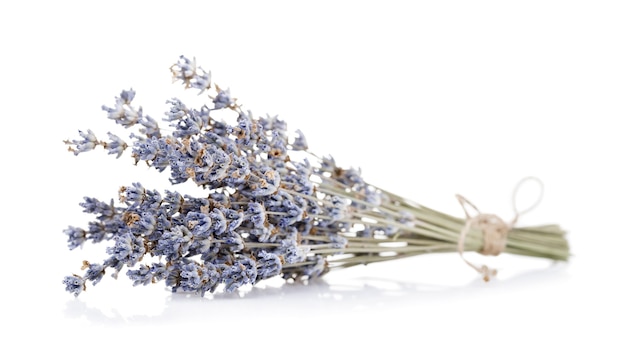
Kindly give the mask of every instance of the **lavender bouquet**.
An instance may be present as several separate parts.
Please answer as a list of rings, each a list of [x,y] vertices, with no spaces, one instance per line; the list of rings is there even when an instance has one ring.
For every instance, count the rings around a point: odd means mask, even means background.
[[[75,155],[98,148],[118,157],[129,151],[136,164],[142,162],[160,172],[168,172],[171,185],[192,181],[204,190],[205,196],[196,197],[165,189],[161,191],[144,188],[138,181],[121,187],[118,200],[103,201],[86,196],[80,205],[84,211],[97,217],[84,228],[70,226],[64,230],[70,251],[86,243],[106,243],[107,258],[100,263],[83,262],[83,273],[66,276],[63,281],[67,291],[77,296],[86,289],[87,282],[96,285],[108,271],[115,279],[122,270],[138,286],[162,281],[174,292],[184,291],[201,294],[218,291],[232,292],[242,286],[275,277],[297,280],[316,278],[332,270],[430,253],[474,251],[489,254],[507,253],[567,261],[569,250],[564,231],[557,226],[514,227],[491,215],[457,218],[416,203],[366,182],[357,169],[339,167],[333,158],[316,156],[309,148],[302,132],[289,133],[285,122],[275,117],[255,117],[241,108],[227,90],[221,89],[211,81],[211,74],[195,64],[195,60],[182,56],[171,68],[174,80],[207,96],[211,103],[194,110],[176,98],[166,101],[170,108],[165,114],[166,130],[132,103],[135,95],[133,89],[122,91],[112,107],[102,106],[108,118],[133,131],[127,141],[109,132],[106,142],[90,131],[79,131],[79,139],[64,141]],[[219,110],[231,110],[237,122],[228,123],[211,116]],[[468,262],[488,279],[494,273],[486,267],[479,268]],[[465,206],[473,206],[459,196]]]

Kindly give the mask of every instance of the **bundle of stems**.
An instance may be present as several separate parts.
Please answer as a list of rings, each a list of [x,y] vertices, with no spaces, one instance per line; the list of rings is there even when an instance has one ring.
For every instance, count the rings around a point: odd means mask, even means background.
[[[364,238],[356,236],[347,237],[350,248],[348,252],[355,255],[348,257],[344,256],[333,261],[332,266],[337,267],[345,267],[436,252],[479,252],[483,250],[484,240],[483,231],[477,227],[470,227],[466,236],[464,246],[459,246],[461,235],[467,224],[467,218],[460,218],[429,208],[397,195],[387,192],[383,192],[389,197],[389,201],[377,208],[391,215],[399,216],[401,212],[409,214],[416,218],[410,225],[387,219],[377,214],[359,216],[381,224],[387,224],[395,227],[399,230],[393,235],[379,236],[375,238]],[[507,235],[505,249],[501,252],[517,255],[545,258],[557,261],[567,261],[570,256],[569,246],[566,236],[566,232],[558,224],[517,227],[513,226]],[[351,196],[351,200],[360,201]]]

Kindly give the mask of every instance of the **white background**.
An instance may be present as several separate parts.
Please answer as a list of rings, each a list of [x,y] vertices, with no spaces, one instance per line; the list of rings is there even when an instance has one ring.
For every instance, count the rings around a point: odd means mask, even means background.
[[[626,186],[624,120],[626,107],[626,8],[621,1],[502,1],[362,2],[212,1],[160,3],[25,1],[0,4],[2,127],[2,274],[0,328],[2,347],[22,347],[39,342],[72,348],[150,346],[224,347],[229,346],[332,347],[366,345],[397,347],[624,347],[624,293]],[[279,114],[293,129],[303,129],[314,152],[333,155],[340,165],[360,167],[367,181],[450,214],[463,214],[453,195],[461,192],[484,211],[511,218],[510,192],[519,179],[530,174],[543,180],[546,192],[541,206],[521,219],[520,224],[558,223],[568,231],[574,257],[566,265],[504,255],[494,258],[468,257],[500,269],[500,278],[486,285],[454,254],[421,257],[335,272],[310,285],[261,284],[245,293],[201,298],[172,295],[160,285],[134,288],[126,280],[106,278],[76,299],[63,290],[62,277],[79,270],[82,259],[103,259],[105,246],[89,246],[69,252],[62,231],[68,225],[85,225],[89,219],[78,205],[84,195],[107,199],[116,196],[117,187],[139,181],[152,188],[167,189],[167,178],[135,166],[127,156],[119,159],[96,152],[74,157],[61,142],[88,128],[101,135],[121,128],[109,121],[100,109],[124,88],[134,88],[145,112],[159,120],[169,97],[193,100],[193,94],[171,83],[168,67],[182,54],[193,57],[254,114]]]

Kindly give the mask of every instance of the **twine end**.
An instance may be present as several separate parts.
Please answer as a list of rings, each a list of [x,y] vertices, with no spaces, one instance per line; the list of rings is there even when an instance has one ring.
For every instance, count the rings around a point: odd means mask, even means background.
[[[483,280],[488,283],[491,279],[496,277],[497,275],[497,270],[488,268],[486,265],[483,265],[480,269],[479,273],[480,272],[483,276]]]

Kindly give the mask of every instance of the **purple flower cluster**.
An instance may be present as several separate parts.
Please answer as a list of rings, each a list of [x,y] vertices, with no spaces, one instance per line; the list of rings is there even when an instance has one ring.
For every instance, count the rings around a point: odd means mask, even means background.
[[[380,208],[383,201],[389,201],[379,190],[367,184],[356,170],[339,168],[331,157],[318,159],[309,152],[303,132],[289,133],[286,123],[276,117],[253,117],[251,113],[242,111],[228,90],[223,90],[211,83],[211,75],[196,65],[195,60],[181,57],[171,68],[174,79],[201,93],[215,91],[209,107],[191,108],[175,97],[167,102],[169,108],[163,119],[172,131],[164,132],[155,120],[133,105],[135,90],[123,90],[112,107],[102,106],[108,117],[126,128],[133,128],[130,144],[109,132],[109,142],[99,141],[92,131],[79,131],[80,139],[65,142],[75,155],[100,146],[119,158],[129,148],[136,163],[144,163],[160,172],[167,172],[172,185],[191,181],[206,190],[206,196],[194,197],[169,190],[159,191],[145,188],[138,182],[120,188],[118,200],[102,201],[87,196],[80,205],[84,211],[97,217],[85,229],[71,226],[65,230],[69,248],[73,249],[87,242],[108,242],[107,257],[101,264],[84,263],[85,274],[68,276],[63,280],[67,290],[77,296],[88,283],[97,284],[108,269],[115,278],[126,267],[126,275],[138,286],[162,281],[173,290],[200,293],[213,292],[222,284],[225,291],[231,292],[242,286],[277,276],[287,279],[304,279],[317,277],[328,271],[330,257],[340,255],[359,256],[347,253],[349,239],[380,234],[387,236],[395,230],[393,224],[379,223],[371,218],[395,220],[397,215]],[[230,124],[213,118],[211,114],[221,109],[234,111],[237,120]]]

